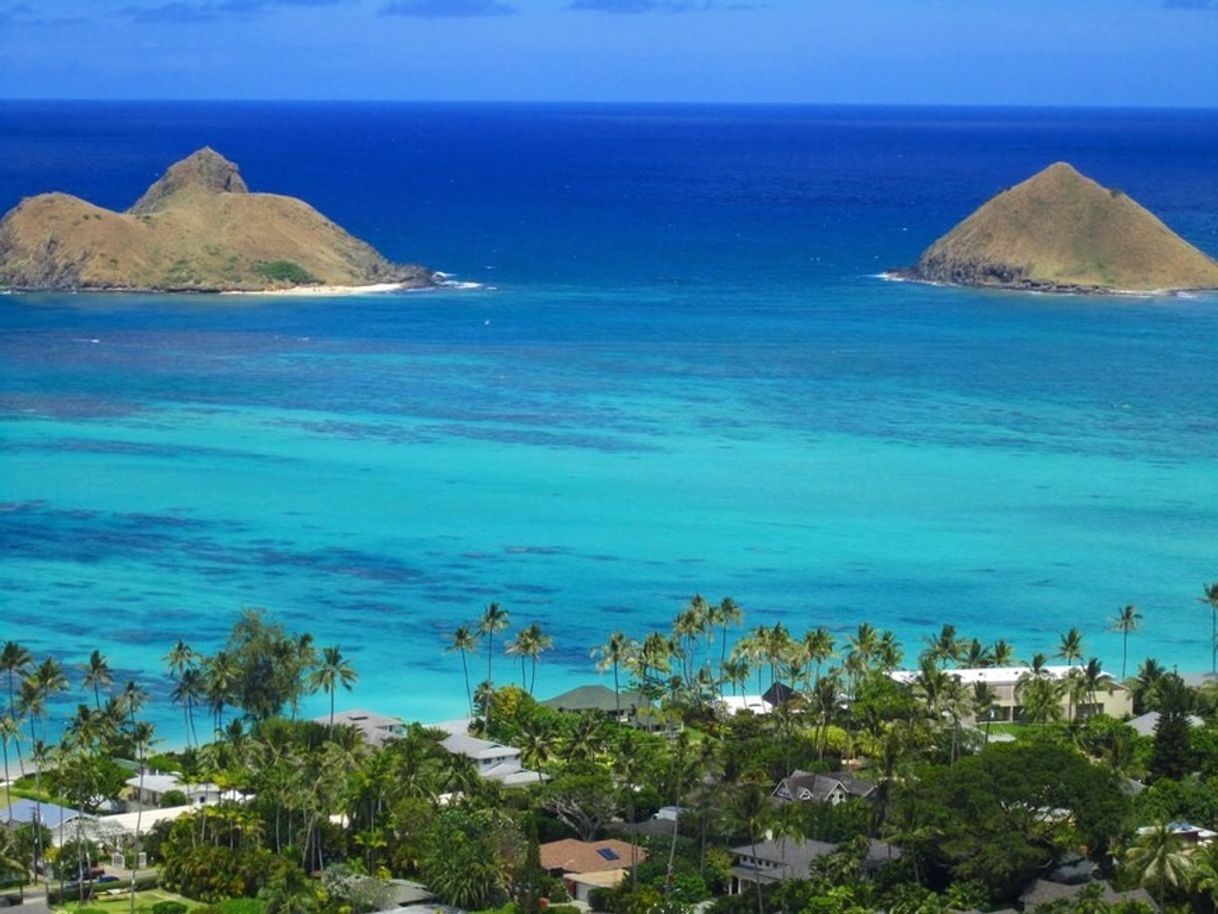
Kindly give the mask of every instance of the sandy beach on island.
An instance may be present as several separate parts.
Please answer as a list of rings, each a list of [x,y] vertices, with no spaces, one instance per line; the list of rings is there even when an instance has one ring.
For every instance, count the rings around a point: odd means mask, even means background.
[[[219,293],[225,295],[312,296],[322,296],[326,297],[386,293],[420,288],[396,281],[395,283],[381,283],[358,286],[314,285],[292,287],[280,289],[256,290],[230,290]]]

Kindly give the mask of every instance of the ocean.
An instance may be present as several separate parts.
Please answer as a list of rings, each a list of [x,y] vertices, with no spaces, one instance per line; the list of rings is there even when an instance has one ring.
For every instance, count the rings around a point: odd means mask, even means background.
[[[910,661],[943,622],[972,638],[1012,640],[1020,657],[1055,652],[1060,632],[1079,626],[1088,652],[1119,674],[1121,640],[1106,623],[1127,602],[1145,615],[1129,651],[1187,671],[1209,668],[1209,611],[1197,601],[1202,583],[1218,578],[1218,296],[1087,298],[939,288],[880,280],[995,192],[1060,159],[1142,202],[1193,243],[1218,256],[1218,111],[528,105],[67,103],[0,103],[0,208],[51,188],[124,209],[171,163],[206,143],[238,163],[250,188],[299,196],[394,259],[420,262],[480,288],[330,299],[37,294],[0,296],[0,636],[79,665],[95,647],[158,696],[149,712],[170,744],[182,736],[162,658],[176,639],[213,651],[242,607],[257,607],[351,656],[360,681],[337,702],[434,722],[464,710],[460,658],[443,650],[448,633],[497,599],[517,629],[536,620],[556,639],[536,678],[539,698],[598,678],[588,652],[611,634],[665,628],[692,593],[737,599],[749,625],[826,626],[842,639],[862,620],[898,632]],[[497,657],[496,680],[519,680],[519,663]],[[61,719],[82,695],[55,705]]]

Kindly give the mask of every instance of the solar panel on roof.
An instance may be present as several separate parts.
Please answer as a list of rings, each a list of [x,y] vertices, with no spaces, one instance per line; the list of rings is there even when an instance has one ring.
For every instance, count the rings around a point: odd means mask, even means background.
[[[608,861],[614,861],[620,859],[618,854],[612,848],[600,848],[596,851],[601,857]]]

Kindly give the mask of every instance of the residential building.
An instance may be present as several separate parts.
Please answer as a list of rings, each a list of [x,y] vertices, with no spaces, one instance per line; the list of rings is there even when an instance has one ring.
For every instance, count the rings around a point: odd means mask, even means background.
[[[622,720],[632,720],[640,709],[651,708],[651,701],[640,692],[628,690],[617,693],[603,685],[593,684],[574,688],[540,703],[545,707],[564,712],[598,712],[612,716],[620,706]]]
[[[462,755],[472,760],[479,775],[486,779],[498,781],[506,786],[516,786],[537,783],[545,779],[544,775],[525,768],[521,761],[521,750],[496,742],[475,737],[465,733],[452,733],[440,742],[449,753]]]
[[[223,790],[217,785],[210,783],[195,783],[185,780],[174,774],[152,770],[128,778],[125,785],[131,789],[133,800],[145,806],[161,806],[167,794],[177,791],[184,795],[188,805],[204,805],[218,802],[222,799],[237,799],[236,795],[225,796]]]
[[[334,725],[352,727],[358,730],[364,738],[365,743],[371,747],[380,748],[389,740],[401,736],[405,731],[405,722],[398,718],[358,709],[353,709],[336,713],[333,720]],[[313,718],[313,722],[328,726],[330,722],[329,714]]]
[[[735,861],[731,868],[732,880],[732,891],[737,894],[756,884],[767,885],[792,879],[806,878],[815,860],[836,852],[839,845],[813,840],[796,841],[783,838],[761,841],[755,845],[745,845],[730,849]],[[868,872],[872,872],[891,860],[899,859],[901,852],[898,847],[872,838],[863,866]]]
[[[840,771],[823,774],[796,770],[777,785],[772,795],[775,800],[782,802],[796,802],[807,801],[827,803],[835,806],[850,799],[870,797],[876,789],[875,783],[854,777],[850,772]]]
[[[645,862],[649,857],[643,848],[616,839],[588,842],[572,839],[565,839],[540,845],[539,851],[542,868],[552,875],[561,877],[568,892],[574,900],[587,903],[592,891],[598,888],[616,888],[629,874],[630,868]]]
[[[1121,892],[1115,891],[1109,882],[1102,880],[1090,883],[1072,884],[1064,884],[1037,879],[1022,893],[1019,899],[1025,911],[1031,911],[1040,906],[1061,900],[1075,899],[1090,885],[1100,885],[1101,899],[1109,904],[1117,904],[1127,902],[1136,902],[1148,906],[1151,910],[1158,911],[1159,907],[1147,890],[1142,888]]]
[[[948,675],[958,678],[963,685],[971,687],[984,682],[994,693],[994,703],[987,720],[998,722],[1019,720],[1024,716],[1020,684],[1033,671],[1027,666],[946,669]],[[1120,720],[1131,716],[1133,709],[1132,692],[1108,674],[1103,674],[1102,683],[1095,693],[1093,702],[1088,697],[1080,701],[1076,701],[1064,694],[1061,700],[1063,715],[1069,711],[1077,719],[1085,719],[1102,713]],[[1058,680],[1081,673],[1083,666],[1044,666],[1039,674]],[[913,683],[920,674],[915,670],[900,670],[890,674],[895,681],[908,685]]]

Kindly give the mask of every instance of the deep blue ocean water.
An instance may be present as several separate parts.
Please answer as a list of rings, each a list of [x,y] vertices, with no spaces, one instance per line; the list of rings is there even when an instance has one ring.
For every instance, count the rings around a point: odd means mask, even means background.
[[[537,679],[540,694],[596,678],[587,653],[617,627],[637,636],[668,621],[692,592],[736,597],[748,622],[848,630],[864,619],[899,632],[911,657],[943,621],[984,639],[1010,638],[1022,656],[1055,649],[1059,633],[1076,624],[1109,670],[1119,671],[1120,641],[1104,624],[1120,605],[1135,602],[1146,617],[1130,651],[1190,670],[1208,667],[1208,616],[1195,597],[1218,573],[1218,296],[1145,299],[1015,295],[882,282],[875,273],[904,263],[991,194],[1060,158],[1137,198],[1197,246],[1218,255],[1218,112],[729,107],[0,103],[0,208],[52,188],[125,209],[169,163],[208,143],[239,164],[250,188],[300,196],[395,259],[418,261],[483,284],[483,289],[322,300],[96,295],[11,295],[0,301],[0,635],[78,663],[95,647],[164,696],[163,655],[177,638],[214,650],[240,607],[259,606],[353,655],[361,680],[347,703],[434,721],[464,707],[459,659],[441,652],[446,633],[497,598],[520,624],[539,620],[557,640]],[[172,742],[181,716],[163,700],[153,712]],[[500,658],[497,679],[519,669]]]

